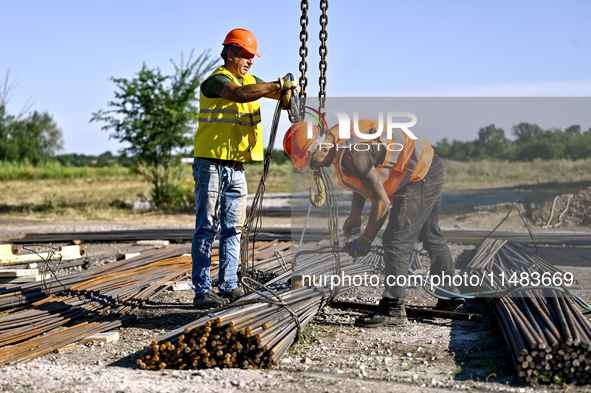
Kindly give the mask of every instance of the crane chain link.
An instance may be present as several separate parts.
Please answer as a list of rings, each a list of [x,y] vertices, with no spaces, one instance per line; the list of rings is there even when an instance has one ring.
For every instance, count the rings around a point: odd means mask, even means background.
[[[301,5],[302,15],[300,19],[300,24],[302,28],[300,35],[301,46],[300,47],[300,52],[301,60],[299,64],[299,68],[301,75],[299,82],[300,88],[301,111],[303,116],[303,114],[306,98],[306,92],[305,90],[308,82],[307,78],[305,74],[308,69],[308,65],[306,61],[306,57],[308,54],[308,49],[306,44],[308,39],[307,26],[309,21],[307,13],[309,8],[309,4],[308,0],[302,0]]]
[[[328,0],[320,0],[320,8],[322,12],[320,19],[321,31],[320,29],[319,38],[321,43],[319,49],[320,58],[319,67],[320,73],[319,82],[320,88],[318,96],[319,102],[319,111],[320,113],[325,106],[326,96],[326,86],[327,80],[326,76],[327,64],[326,60],[327,50],[326,42],[328,38],[328,34],[326,28],[328,21],[327,11],[328,7]]]

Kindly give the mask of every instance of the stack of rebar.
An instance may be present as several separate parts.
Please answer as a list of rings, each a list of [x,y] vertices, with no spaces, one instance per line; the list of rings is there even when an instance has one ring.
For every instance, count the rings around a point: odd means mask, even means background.
[[[103,266],[67,276],[51,279],[43,283],[37,283],[0,291],[0,308],[14,308],[0,315],[0,364],[28,362],[40,356],[93,334],[110,330],[134,319],[133,313],[148,301],[162,292],[179,279],[187,277],[191,269],[190,245],[148,252],[129,260],[119,261]],[[276,242],[256,242],[255,249],[261,264],[268,271],[287,271],[287,266],[279,261],[280,252],[289,248],[289,244]],[[213,280],[217,278],[218,267],[214,262],[211,272]],[[57,326],[72,325],[58,331],[53,331]],[[212,261],[217,262],[217,250],[212,253]]]
[[[59,294],[70,290],[83,283],[92,281],[109,274],[120,273],[124,274],[124,272],[131,269],[138,268],[169,258],[177,257],[190,252],[190,246],[183,246],[163,250],[146,252],[139,256],[131,259],[118,261],[102,266],[61,277],[52,277],[40,282],[31,283],[12,288],[4,289],[0,289],[0,309],[11,309],[28,305],[46,298],[50,296]]]
[[[194,235],[194,229],[147,229],[147,230],[55,233],[28,233],[22,238],[16,238],[8,240],[15,245],[47,243],[96,242],[116,242],[146,240],[168,240],[172,242],[191,242]],[[546,244],[591,245],[591,238],[585,233],[574,233],[536,232],[536,239],[539,244]],[[257,241],[269,241],[276,240],[287,241],[300,238],[303,228],[294,227],[288,228],[262,227],[256,237]],[[486,238],[490,231],[486,230],[474,230],[454,229],[452,230],[443,230],[443,234],[449,243],[476,243]],[[523,244],[532,244],[532,239],[527,233],[496,231],[494,236]],[[305,231],[305,241],[321,241],[330,236],[325,228],[314,228],[308,227]],[[327,214],[327,211],[319,210],[317,214]],[[288,208],[287,212],[292,213]]]
[[[582,384],[591,383],[591,324],[574,303],[567,291],[560,291],[560,285],[554,285],[557,289],[551,289],[549,284],[559,284],[551,281],[544,286],[538,284],[534,277],[563,277],[562,273],[553,266],[520,246],[503,240],[494,240],[488,239],[482,244],[467,270],[487,278],[483,290],[498,291],[504,296],[489,299],[503,332],[504,337],[511,349],[511,354],[519,376],[531,383],[546,382],[574,382]],[[573,297],[574,301],[584,304],[579,298]]]
[[[302,288],[292,291],[274,285],[277,294],[281,296],[281,305],[270,305],[266,303],[255,303],[247,306],[234,308],[211,318],[204,318],[193,324],[182,329],[182,333],[176,332],[151,343],[148,353],[142,355],[137,362],[140,368],[152,369],[173,368],[238,367],[251,369],[257,367],[270,367],[276,365],[278,360],[293,342],[297,333],[296,322],[303,328],[316,315],[328,290]]]
[[[283,256],[296,269],[284,273],[269,283],[266,288],[258,288],[256,292],[242,298],[232,308],[205,316],[153,342],[144,352],[137,361],[140,368],[154,370],[166,368],[184,369],[189,368],[228,367],[254,368],[274,366],[295,341],[300,333],[314,317],[334,296],[339,291],[343,291],[355,285],[349,281],[340,282],[340,288],[331,285],[331,281],[321,281],[322,276],[333,273],[332,249],[327,242],[311,246],[307,246],[307,250],[298,249],[298,253],[292,252]],[[371,268],[366,263],[354,263],[348,256],[341,261],[342,275],[361,276]],[[290,278],[306,276],[319,278],[316,282],[312,278],[306,282],[307,286],[292,289],[286,281]]]
[[[0,364],[19,363],[26,362],[95,333],[104,332],[134,319],[133,313],[150,299],[155,296],[177,279],[185,276],[190,270],[190,257],[177,256],[159,260],[147,264],[140,261],[132,262],[129,269],[109,273],[81,281],[79,276],[76,283],[71,282],[77,278],[65,279],[71,285],[66,290],[60,285],[56,285],[61,291],[35,302],[25,309],[4,314],[0,319]],[[76,324],[57,331],[52,330],[57,327],[73,322]]]

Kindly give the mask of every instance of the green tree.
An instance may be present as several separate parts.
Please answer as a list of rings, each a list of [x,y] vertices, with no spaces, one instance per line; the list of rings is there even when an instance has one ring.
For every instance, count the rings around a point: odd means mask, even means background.
[[[444,158],[452,158],[452,155],[451,150],[452,146],[447,138],[443,138],[442,140],[433,145],[434,148],[439,157]]]
[[[159,206],[174,203],[175,187],[179,177],[173,167],[179,163],[179,155],[185,154],[192,141],[192,137],[198,117],[198,88],[203,80],[217,65],[217,61],[210,60],[209,51],[205,51],[196,59],[192,61],[193,53],[185,64],[181,55],[180,66],[171,60],[175,70],[174,74],[170,76],[163,75],[159,68],[149,69],[145,64],[133,79],[119,78],[110,78],[116,84],[115,99],[107,104],[113,109],[93,113],[90,121],[106,122],[102,130],[113,130],[111,137],[130,145],[121,150],[122,155],[134,157],[137,164],[136,168],[152,185],[152,200]]]
[[[63,149],[62,137],[62,133],[50,115],[46,113],[40,113],[35,111],[24,119],[18,120],[13,116],[4,116],[0,121],[0,160],[16,162],[23,162],[27,161],[35,165],[42,161],[48,160],[54,156],[57,151]],[[2,116],[2,109],[0,109],[0,116]]]
[[[482,128],[478,132],[478,138],[475,142],[475,151],[478,156],[473,158],[498,159],[511,159],[511,141],[505,137],[504,129],[498,128],[493,124],[490,125]]]
[[[528,143],[534,139],[535,139],[543,134],[543,129],[537,125],[524,122],[512,127],[512,132],[517,138],[517,143]]]
[[[8,114],[7,107],[9,95],[15,84],[9,83],[9,73],[7,72],[4,82],[0,84],[0,160],[15,162],[29,162],[35,165],[41,161],[53,158],[56,152],[63,149],[62,132],[57,126],[50,114],[34,111],[25,117],[24,113],[29,110],[27,106],[17,115]]]

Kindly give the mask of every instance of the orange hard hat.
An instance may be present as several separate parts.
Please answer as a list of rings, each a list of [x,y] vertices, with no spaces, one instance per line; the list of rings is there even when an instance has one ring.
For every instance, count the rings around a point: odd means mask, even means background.
[[[309,165],[313,152],[310,154],[311,147],[319,144],[314,142],[321,142],[325,139],[320,137],[320,129],[317,125],[312,125],[312,138],[308,137],[308,122],[299,122],[292,125],[286,132],[283,143],[285,151],[291,158],[293,167],[298,170],[306,169],[306,166]]]
[[[250,53],[254,54],[260,57],[257,51],[257,41],[253,33],[245,29],[237,28],[239,29],[234,29],[229,32],[224,40],[223,45],[234,43],[238,45],[246,50]]]

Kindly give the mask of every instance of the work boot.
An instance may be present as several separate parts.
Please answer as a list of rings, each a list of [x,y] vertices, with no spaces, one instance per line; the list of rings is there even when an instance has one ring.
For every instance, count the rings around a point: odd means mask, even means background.
[[[461,307],[466,303],[465,299],[461,297],[454,297],[448,293],[437,291],[436,290],[436,294],[447,297],[451,297],[450,300],[439,299],[434,309],[440,311],[455,311]],[[455,287],[443,287],[448,291],[456,294],[461,296],[461,292]]]
[[[220,293],[221,298],[227,299],[230,303],[235,301],[241,297],[245,294],[243,289],[241,287],[237,287],[228,292],[224,293]]]
[[[403,315],[397,316],[387,316],[376,312],[368,315],[357,318],[355,322],[355,326],[370,328],[376,328],[386,326],[393,326],[404,325],[407,321],[406,314],[404,311]]]
[[[461,307],[465,305],[466,301],[464,298],[458,297],[453,297],[449,300],[445,299],[438,299],[438,301],[435,307],[434,306],[434,310],[443,311],[455,311]]]
[[[384,326],[393,326],[402,325],[407,322],[406,312],[404,306],[405,298],[388,298],[384,297],[380,301],[377,312],[364,316],[359,317],[355,322],[355,325],[364,327],[373,328]]]
[[[204,309],[217,308],[225,305],[229,303],[228,300],[221,297],[212,290],[211,290],[200,296],[194,298],[193,303],[194,306],[199,309]]]

